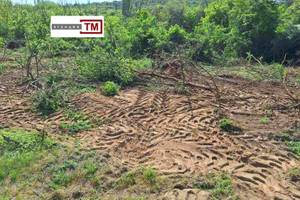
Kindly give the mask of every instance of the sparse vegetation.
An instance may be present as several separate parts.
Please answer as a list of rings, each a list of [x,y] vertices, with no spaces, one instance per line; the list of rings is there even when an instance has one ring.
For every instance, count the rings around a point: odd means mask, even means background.
[[[33,5],[13,0],[0,0],[0,199],[126,199],[130,200],[157,199],[168,197],[177,199],[202,194],[210,199],[239,199],[232,191],[250,188],[248,192],[243,190],[243,198],[295,198],[294,189],[300,189],[294,182],[299,182],[299,167],[292,168],[294,163],[298,164],[300,156],[299,122],[300,96],[300,75],[299,71],[300,55],[300,0],[294,0],[149,0],[126,0],[84,4],[36,0]],[[101,38],[51,38],[50,16],[105,16],[105,36]],[[205,169],[223,170],[205,173]],[[286,192],[276,186],[284,185]],[[256,185],[253,193],[251,184]],[[233,187],[237,181],[240,187]],[[287,171],[280,167],[281,162]]]
[[[298,166],[295,166],[293,169],[289,170],[287,174],[288,175],[288,179],[289,177],[292,181],[296,182],[300,181],[300,170]]]
[[[295,132],[300,128],[296,127],[296,131],[295,130],[290,130],[280,134],[273,135],[272,134],[270,138],[273,139],[284,142],[289,148],[289,150],[296,154],[299,159],[300,157],[300,138],[299,134],[296,133],[298,132]]]
[[[232,187],[232,182],[230,178],[227,174],[223,173],[220,173],[212,171],[202,176],[201,174],[196,180],[194,184],[194,187],[198,189],[212,190],[211,198],[214,199],[222,199],[227,198],[232,195],[233,185]]]

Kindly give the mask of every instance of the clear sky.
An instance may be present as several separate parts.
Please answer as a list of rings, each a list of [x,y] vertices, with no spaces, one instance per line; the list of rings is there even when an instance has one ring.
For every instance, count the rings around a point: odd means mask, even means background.
[[[60,3],[61,2],[74,4],[75,3],[88,3],[88,1],[92,2],[90,3],[97,2],[111,2],[115,0],[50,0],[51,1],[56,3]],[[13,3],[24,3],[33,4],[34,0],[12,0]],[[121,0],[116,0],[119,1]]]

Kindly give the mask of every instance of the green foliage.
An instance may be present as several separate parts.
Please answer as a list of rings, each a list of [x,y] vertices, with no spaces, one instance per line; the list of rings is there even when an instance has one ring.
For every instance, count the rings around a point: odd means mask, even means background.
[[[0,131],[0,186],[6,177],[10,177],[10,180],[14,182],[21,178],[21,174],[33,163],[40,159],[43,155],[44,151],[51,148],[53,144],[51,140],[45,135],[42,135],[35,132],[25,132],[20,130],[12,129],[4,129]]]
[[[61,126],[62,129],[64,129],[68,130],[71,134],[75,134],[79,132],[81,130],[88,130],[95,126],[94,125],[92,121],[86,116],[84,114],[82,111],[78,111],[71,107],[69,107],[68,110],[65,111],[65,116],[72,121],[71,123],[65,122],[61,122],[60,126]]]
[[[33,108],[43,114],[47,115],[56,111],[65,106],[66,99],[66,95],[64,91],[60,90],[55,84],[48,89],[41,90],[41,91],[36,93],[32,98],[33,104]]]
[[[129,172],[127,173],[122,175],[122,180],[121,178],[120,186],[121,188],[126,187],[132,186],[132,185],[136,184],[135,178],[135,174],[131,172]]]
[[[86,177],[90,177],[94,176],[94,175],[97,171],[99,169],[97,164],[89,162],[88,162],[84,164],[85,174]]]
[[[178,88],[178,93],[181,94],[185,94],[189,93],[189,89],[185,87],[185,85],[184,84],[180,84],[180,86]]]
[[[156,175],[154,171],[152,169],[148,168],[149,169],[145,169],[143,173],[143,176],[145,181],[150,183],[151,186],[156,187]]]
[[[295,166],[294,168],[288,171],[288,176],[292,181],[296,182],[300,180],[300,171],[299,167]]]
[[[269,116],[265,115],[260,119],[260,123],[266,123],[267,119],[268,121],[268,117]]]
[[[232,182],[230,178],[227,174],[224,173],[210,172],[203,176],[199,176],[195,182],[194,185],[195,188],[200,189],[204,189],[211,190],[213,191],[211,195],[212,198],[215,199],[223,199],[232,195],[232,189],[233,191]]]
[[[71,183],[73,179],[73,178],[72,174],[67,173],[62,171],[63,172],[60,172],[54,175],[53,180],[53,184],[58,185],[65,186]]]
[[[120,85],[119,87],[116,83],[109,81],[105,82],[105,85],[101,87],[102,90],[106,96],[112,96],[116,95],[119,91],[120,89]]]
[[[233,121],[229,119],[224,118],[224,119],[219,120],[219,124],[220,128],[227,132],[233,132]]]
[[[2,63],[0,63],[0,75],[2,73],[6,73],[7,71],[6,65]]]
[[[79,120],[71,123],[67,123],[63,122],[62,121],[61,126],[63,129],[67,129],[71,134],[75,134],[79,132],[81,130],[88,130],[92,128],[92,122],[89,120]]]
[[[285,143],[289,146],[289,150],[296,154],[299,159],[300,157],[300,141],[289,141]]]
[[[185,42],[185,34],[186,34],[185,30],[180,28],[179,25],[175,24],[177,25],[175,25],[171,27],[170,28],[168,32],[169,41],[173,42],[175,44],[184,44]]]
[[[146,185],[150,185],[151,190],[156,190],[157,192],[160,188],[160,187],[157,175],[156,174],[151,168],[143,168],[133,172],[128,172],[122,175],[118,185],[117,184],[117,188],[125,188],[137,186]]]
[[[300,137],[297,133],[298,128],[299,130],[299,125],[298,127],[294,127],[296,128],[292,130],[289,130],[285,132],[279,134],[273,135],[270,136],[271,139],[275,139],[275,140],[284,142],[289,148],[289,150],[296,154],[299,159],[300,157]]]

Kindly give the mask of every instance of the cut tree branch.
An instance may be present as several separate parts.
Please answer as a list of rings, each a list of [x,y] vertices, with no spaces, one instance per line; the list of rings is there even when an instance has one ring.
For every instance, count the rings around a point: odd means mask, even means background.
[[[133,70],[132,68],[132,71],[138,74],[153,76],[159,77],[165,79],[171,80],[177,82],[178,82],[182,80],[176,78],[163,75],[155,73],[156,72],[149,72],[141,71]],[[193,87],[200,88],[202,89],[211,91],[212,90],[208,87],[201,85],[190,82],[185,82],[185,85]]]

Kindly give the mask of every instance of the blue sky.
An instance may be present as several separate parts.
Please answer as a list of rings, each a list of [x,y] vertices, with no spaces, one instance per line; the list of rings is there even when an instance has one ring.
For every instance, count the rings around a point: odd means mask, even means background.
[[[86,3],[89,1],[87,0],[49,0],[55,2],[55,3],[59,3],[63,1],[64,2],[71,3],[73,4],[77,2],[80,3]],[[29,4],[33,4],[34,0],[12,0],[13,3],[25,3],[27,2]],[[114,0],[90,0],[91,4],[93,2],[111,2]],[[119,1],[121,0],[116,0]]]

